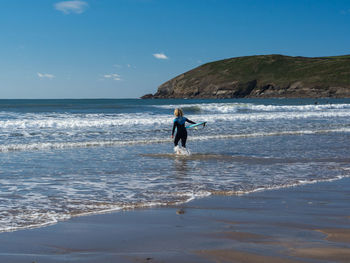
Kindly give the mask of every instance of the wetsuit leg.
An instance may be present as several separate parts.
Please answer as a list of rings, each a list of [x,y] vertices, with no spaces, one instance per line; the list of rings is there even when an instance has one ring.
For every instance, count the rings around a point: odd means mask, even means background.
[[[179,133],[176,133],[174,141],[174,146],[177,146],[179,141],[181,137]]]
[[[181,141],[182,147],[186,148],[187,133],[183,133],[185,134],[182,134]]]

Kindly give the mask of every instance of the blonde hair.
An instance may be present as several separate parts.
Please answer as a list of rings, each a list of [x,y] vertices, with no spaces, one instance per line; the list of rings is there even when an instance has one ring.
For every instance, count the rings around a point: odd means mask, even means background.
[[[176,108],[174,111],[174,115],[177,117],[181,116],[182,117],[183,116],[183,112],[180,108]]]

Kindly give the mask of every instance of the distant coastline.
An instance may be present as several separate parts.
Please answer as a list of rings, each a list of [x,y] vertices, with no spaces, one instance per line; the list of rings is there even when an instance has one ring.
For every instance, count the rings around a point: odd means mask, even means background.
[[[279,55],[261,55],[259,56],[252,56],[232,58],[213,62],[202,65],[178,76],[166,82],[160,86],[155,94],[147,94],[141,97],[142,99],[175,98],[286,98],[350,98],[350,55],[329,57],[317,57],[313,58],[303,57],[294,57]]]

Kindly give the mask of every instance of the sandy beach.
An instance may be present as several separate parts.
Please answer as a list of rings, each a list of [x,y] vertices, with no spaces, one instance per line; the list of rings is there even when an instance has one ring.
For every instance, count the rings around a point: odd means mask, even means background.
[[[23,262],[189,262],[340,262],[350,262],[350,218],[349,197],[350,178],[346,178],[337,181],[318,183],[283,189],[258,192],[241,196],[213,196],[193,201],[181,206],[140,209],[91,216],[77,217],[51,226],[0,234],[0,262],[16,263]]]

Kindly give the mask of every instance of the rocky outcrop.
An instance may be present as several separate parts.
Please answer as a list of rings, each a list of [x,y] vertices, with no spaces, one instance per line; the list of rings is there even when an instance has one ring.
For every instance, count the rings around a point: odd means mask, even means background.
[[[268,55],[264,56],[256,56],[235,58],[209,63],[201,66],[178,76],[162,84],[154,95],[148,94],[141,98],[259,98],[306,98],[335,97],[350,97],[350,56],[312,58],[298,57],[291,57],[279,55]]]

